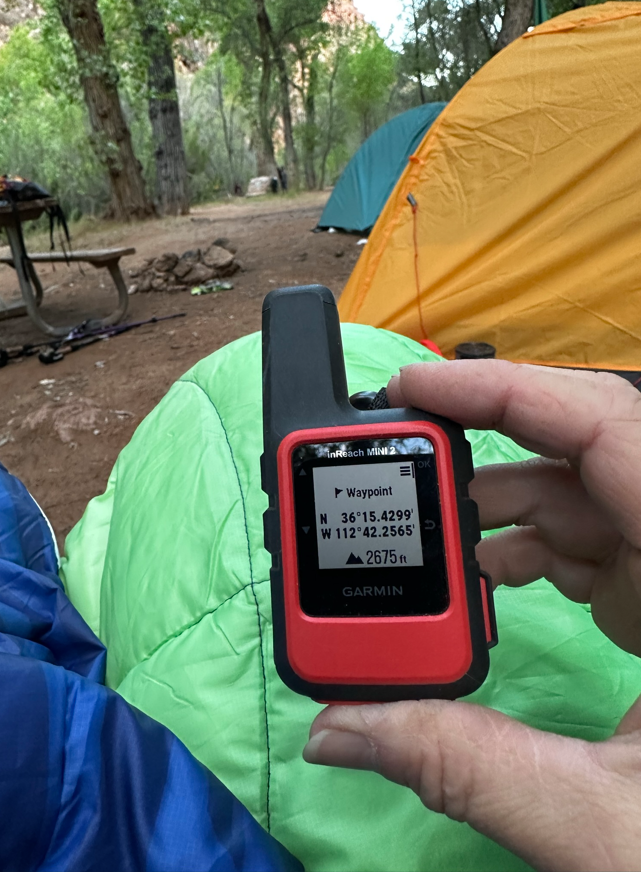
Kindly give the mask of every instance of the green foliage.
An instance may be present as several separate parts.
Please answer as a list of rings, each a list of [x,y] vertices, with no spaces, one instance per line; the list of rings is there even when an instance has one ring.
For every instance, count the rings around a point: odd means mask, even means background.
[[[0,172],[14,173],[37,181],[58,198],[72,218],[84,213],[95,214],[103,210],[109,199],[108,184],[89,144],[86,114],[83,106],[72,94],[72,76],[65,66],[64,51],[54,58],[42,38],[23,25],[13,30],[8,41],[0,51]],[[68,78],[58,74],[66,69]],[[71,46],[66,46],[67,56]]]
[[[554,17],[575,8],[579,5],[583,6],[587,6],[599,4],[603,0],[585,0],[579,4],[574,0],[546,0],[547,9],[550,18]]]
[[[330,185],[335,185],[347,164],[359,146],[358,144],[349,146],[346,141],[341,139],[337,143],[333,145],[328,154],[325,169],[325,182]],[[323,187],[322,183],[318,186]]]
[[[328,183],[334,183],[355,151],[374,129],[404,108],[395,91],[398,55],[388,48],[372,26],[366,25],[348,29],[338,26],[331,26],[314,40],[308,40],[295,48],[296,61],[291,70],[299,95],[299,121],[295,130],[299,148],[303,155],[308,187],[323,187]]]
[[[357,30],[345,63],[342,67],[339,80],[339,98],[360,122],[362,140],[368,137],[388,116],[388,99],[396,77],[394,52],[388,47],[372,26],[367,25],[363,28]]]
[[[505,0],[406,0],[404,16],[406,32],[399,61],[403,94],[412,93],[411,101],[416,103],[437,100],[450,100],[472,75],[494,55],[505,8]],[[599,0],[546,0],[549,17],[554,17],[582,5],[595,5]]]
[[[222,194],[233,193],[238,185],[243,191],[255,170],[255,160],[249,148],[251,127],[246,100],[246,73],[233,56],[213,53],[202,68],[189,80],[183,77],[181,93],[181,111],[191,195],[193,202],[199,202],[214,199]]]
[[[370,25],[347,27],[322,22],[326,0],[264,0],[271,28],[269,88],[260,90],[265,52],[257,22],[257,0],[99,0],[110,59],[117,74],[119,95],[149,190],[154,188],[155,164],[148,113],[147,56],[141,32],[149,15],[159,27],[166,26],[181,64],[179,97],[192,200],[197,202],[234,192],[256,172],[256,158],[261,149],[260,110],[271,134],[278,161],[283,161],[283,93],[279,85],[278,52],[285,63],[301,176],[309,188],[335,181],[352,154],[371,132],[394,115],[424,100],[449,99],[491,55],[503,9],[501,0],[406,0],[407,37],[400,53],[392,51]],[[0,51],[0,171],[15,172],[36,179],[49,188],[73,214],[101,212],[110,200],[107,180],[89,144],[89,128],[76,59],[58,11],[59,0],[41,0],[45,13],[34,28],[17,27]],[[547,0],[551,12],[572,0]]]
[[[492,55],[500,27],[503,4],[497,0],[412,0],[406,8],[406,34],[400,62],[400,70],[414,85],[417,102],[450,100],[460,88]]]

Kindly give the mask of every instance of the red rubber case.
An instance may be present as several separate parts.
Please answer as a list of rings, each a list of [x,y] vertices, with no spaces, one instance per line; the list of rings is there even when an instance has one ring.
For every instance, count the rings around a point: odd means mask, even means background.
[[[273,555],[271,578],[275,663],[282,680],[293,690],[324,702],[360,702],[428,698],[456,698],[470,693],[483,683],[489,667],[488,648],[497,642],[491,585],[487,576],[482,577],[473,551],[480,537],[477,506],[468,496],[468,485],[473,475],[470,449],[461,427],[452,421],[412,409],[357,410],[349,403],[337,311],[332,295],[325,287],[312,287],[275,290],[266,297],[263,309],[263,380],[265,452],[261,459],[263,487],[270,500],[264,518],[266,547]],[[393,617],[312,617],[304,612],[300,603],[292,454],[300,445],[330,442],[422,435],[434,444],[449,598],[449,605],[442,614]]]

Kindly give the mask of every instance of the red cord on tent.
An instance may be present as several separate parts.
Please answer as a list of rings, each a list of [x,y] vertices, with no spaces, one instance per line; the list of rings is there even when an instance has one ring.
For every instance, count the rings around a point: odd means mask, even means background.
[[[410,191],[407,198],[412,210],[413,220],[414,263],[415,272],[416,292],[417,305],[422,336],[420,343],[425,347],[441,356],[444,356],[438,346],[428,338],[423,319],[420,301],[420,285],[418,261],[419,256],[418,247],[418,234],[417,219],[418,203]]]

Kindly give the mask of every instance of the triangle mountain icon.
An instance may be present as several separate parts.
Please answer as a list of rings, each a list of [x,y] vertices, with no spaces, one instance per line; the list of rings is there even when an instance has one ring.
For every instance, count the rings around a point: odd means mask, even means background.
[[[353,554],[353,551],[349,556],[346,562],[346,565],[363,564],[362,558]]]

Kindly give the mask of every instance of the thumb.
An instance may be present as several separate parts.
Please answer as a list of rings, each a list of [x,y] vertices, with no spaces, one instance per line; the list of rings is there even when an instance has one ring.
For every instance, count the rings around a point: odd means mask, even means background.
[[[615,736],[626,736],[641,731],[641,697],[639,697],[628,710],[619,724],[615,731]]]
[[[333,706],[324,710],[315,720],[303,757],[310,763],[372,770],[415,791],[428,808],[467,823],[537,867],[551,869],[606,868],[608,857],[603,855],[603,832],[585,830],[585,821],[593,818],[592,797],[595,767],[588,743],[538,731],[490,709],[462,702],[424,701],[343,707]]]

